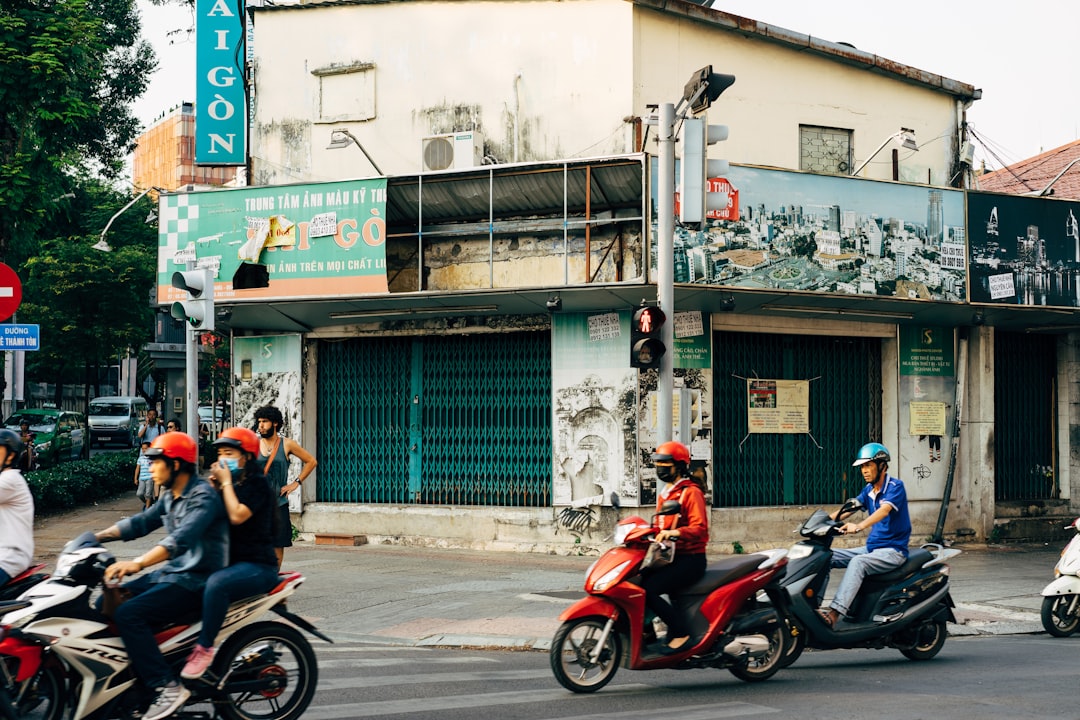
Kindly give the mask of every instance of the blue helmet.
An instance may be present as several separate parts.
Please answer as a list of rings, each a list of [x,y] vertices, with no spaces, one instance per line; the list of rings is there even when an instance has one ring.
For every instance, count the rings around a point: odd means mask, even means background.
[[[860,448],[856,459],[852,466],[859,466],[871,461],[878,462],[890,462],[890,454],[888,449],[883,444],[874,442],[866,444]]]

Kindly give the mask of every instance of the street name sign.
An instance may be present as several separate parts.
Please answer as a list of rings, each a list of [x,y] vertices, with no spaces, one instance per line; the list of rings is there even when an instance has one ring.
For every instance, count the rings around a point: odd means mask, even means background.
[[[36,351],[40,349],[40,326],[36,324],[6,324],[0,326],[0,350],[7,351],[21,350],[26,351]]]

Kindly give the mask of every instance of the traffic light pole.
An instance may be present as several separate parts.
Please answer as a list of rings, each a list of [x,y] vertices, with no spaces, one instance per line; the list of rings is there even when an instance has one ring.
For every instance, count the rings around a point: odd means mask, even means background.
[[[197,343],[199,331],[191,327],[189,323],[184,323],[186,334],[185,359],[185,426],[189,435],[196,440],[196,467],[199,467],[199,440],[197,407],[198,389],[198,348]],[[186,269],[190,271],[195,269],[194,262],[187,262]]]
[[[667,350],[660,359],[657,393],[657,445],[671,440],[673,425],[673,367],[674,345],[674,223],[675,213],[674,202],[675,184],[674,161],[674,132],[675,110],[672,102],[659,105],[658,132],[657,226],[657,304],[670,319],[662,325],[662,341]]]

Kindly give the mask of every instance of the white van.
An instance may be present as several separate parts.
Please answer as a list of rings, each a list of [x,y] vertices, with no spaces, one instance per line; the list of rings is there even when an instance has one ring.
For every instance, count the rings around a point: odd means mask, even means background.
[[[90,402],[87,415],[91,448],[97,444],[122,443],[128,447],[137,447],[137,435],[140,424],[145,420],[148,408],[147,400],[136,396],[97,397]]]

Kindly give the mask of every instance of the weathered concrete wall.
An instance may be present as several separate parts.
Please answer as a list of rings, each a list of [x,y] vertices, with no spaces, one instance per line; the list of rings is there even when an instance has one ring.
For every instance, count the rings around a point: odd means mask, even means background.
[[[365,535],[371,543],[418,545],[432,547],[480,549],[561,554],[598,554],[609,547],[617,517],[636,515],[648,518],[653,508],[624,508],[617,512],[611,507],[591,508],[593,520],[586,531],[572,531],[559,523],[558,510],[550,508],[506,508],[438,506],[365,505],[308,503],[302,515],[293,515],[293,522],[306,538],[321,534]],[[769,508],[714,508],[710,515],[710,554],[714,555],[790,546],[799,540],[796,530],[817,508],[812,505]],[[936,502],[918,502],[911,505],[913,527],[912,546],[927,541],[934,530],[939,508]],[[865,536],[836,539],[834,547],[854,547],[865,543]]]

